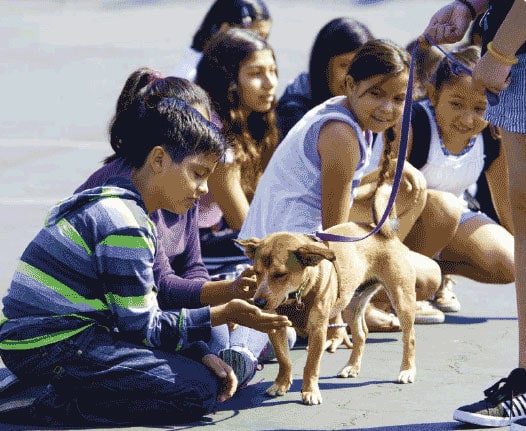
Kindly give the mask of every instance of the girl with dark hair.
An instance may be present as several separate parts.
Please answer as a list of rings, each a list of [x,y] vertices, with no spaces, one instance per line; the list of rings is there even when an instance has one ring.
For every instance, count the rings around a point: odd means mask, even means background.
[[[303,117],[278,146],[261,178],[247,216],[239,234],[239,238],[263,237],[273,232],[282,231],[310,233],[349,221],[372,223],[372,197],[379,183],[385,179],[387,173],[392,167],[389,162],[384,164],[376,176],[369,176],[368,183],[361,183],[362,177],[369,160],[373,133],[387,132],[389,139],[386,148],[387,160],[391,159],[391,145],[395,138],[394,128],[402,115],[409,71],[409,53],[387,40],[372,40],[361,46],[356,52],[345,79],[345,95],[332,98],[312,109]],[[438,267],[431,259],[415,254],[415,266],[426,269],[420,286],[417,290],[417,299],[425,299],[436,290],[440,282],[440,272]],[[424,202],[407,202],[408,206],[423,208]],[[398,211],[401,229],[406,222]],[[411,224],[414,215],[409,213],[407,224]],[[406,172],[403,181],[413,181]],[[361,205],[354,209],[357,202]]]
[[[193,37],[192,43],[189,49],[184,55],[182,60],[172,72],[172,76],[180,76],[188,79],[194,82],[196,75],[196,68],[201,58],[207,44],[216,33],[232,28],[242,28],[251,30],[259,34],[262,39],[266,40],[269,35],[272,22],[270,14],[267,6],[263,0],[216,0],[212,5],[206,14],[199,28]]]
[[[288,84],[278,103],[276,110],[278,117],[278,125],[282,138],[298,122],[305,113],[317,105],[332,97],[345,94],[345,78],[349,66],[354,56],[355,50],[373,37],[366,25],[349,17],[340,17],[330,21],[319,31],[311,50],[309,64],[309,72],[303,72]]]
[[[218,256],[243,255],[241,250],[232,242],[243,223],[259,179],[278,143],[278,135],[274,110],[277,81],[277,68],[274,53],[269,44],[252,32],[240,29],[230,29],[215,36],[205,50],[204,55],[198,66],[197,81],[209,94],[224,135],[229,139],[233,150],[227,157],[226,161],[218,165],[210,180],[210,195],[203,198],[203,207],[201,211],[201,244],[203,256]]]
[[[162,208],[178,214],[186,212],[207,189],[208,177],[226,150],[226,142],[219,132],[194,109],[179,99],[157,98],[149,100],[136,100],[116,116],[112,129],[120,138],[118,153],[132,168],[130,178],[115,177],[102,186],[86,190],[60,202],[50,210],[44,226],[24,251],[3,304],[4,319],[0,328],[0,350],[3,362],[25,385],[32,387],[31,396],[9,406],[21,408],[20,416],[26,421],[52,427],[61,426],[163,424],[194,420],[215,409],[216,403],[230,397],[236,389],[237,380],[230,366],[211,352],[202,340],[209,337],[210,327],[233,321],[268,331],[290,324],[284,317],[267,314],[243,300],[234,300],[224,305],[197,309],[161,310],[157,300],[157,284],[153,268],[158,241],[156,230],[148,215]]]
[[[441,193],[441,205],[422,213],[433,219],[434,223],[416,222],[406,243],[410,248],[435,258],[445,272],[444,281],[434,297],[434,304],[445,312],[459,311],[461,305],[453,292],[451,274],[456,274],[485,283],[510,283],[514,281],[514,243],[509,201],[506,163],[497,130],[486,122],[483,117],[487,103],[484,91],[473,91],[471,76],[445,56],[435,69],[427,89],[428,98],[415,103],[413,110],[412,132],[407,154],[408,161],[423,173],[428,187],[428,206],[430,202],[429,197]],[[487,179],[492,200],[503,226],[479,210],[472,210],[465,191],[483,175]],[[480,60],[480,48],[472,45],[449,54],[468,71]],[[461,208],[459,220],[450,233],[445,235],[436,225],[436,218],[444,218],[450,207]],[[373,159],[378,160],[382,150],[380,144],[374,151]]]

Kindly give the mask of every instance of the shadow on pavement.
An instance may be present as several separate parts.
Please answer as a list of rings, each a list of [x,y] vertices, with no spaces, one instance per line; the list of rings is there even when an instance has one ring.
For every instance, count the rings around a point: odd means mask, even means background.
[[[479,324],[484,323],[488,321],[512,321],[518,319],[515,317],[472,317],[462,316],[458,315],[446,314],[444,323],[451,324],[466,325],[475,324]]]
[[[342,428],[341,431],[423,431],[438,431],[459,430],[480,429],[454,422],[441,422],[439,423],[424,423],[401,425],[397,425],[381,427],[357,428]],[[296,431],[294,430],[282,429],[281,431]],[[260,430],[263,431],[272,431],[270,430]]]

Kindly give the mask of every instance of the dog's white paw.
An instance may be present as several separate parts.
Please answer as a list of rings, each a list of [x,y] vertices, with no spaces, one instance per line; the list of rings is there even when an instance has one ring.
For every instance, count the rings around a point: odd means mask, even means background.
[[[270,387],[270,388],[265,391],[267,395],[272,397],[281,396],[285,395],[288,391],[290,385],[282,385],[275,383]]]
[[[398,383],[406,384],[408,383],[412,383],[415,381],[416,373],[416,369],[414,368],[410,368],[412,369],[402,370],[400,373],[398,377]]]
[[[308,405],[318,405],[322,403],[322,399],[321,394],[319,390],[316,390],[312,391],[302,391],[302,398],[303,404]]]
[[[338,377],[347,378],[351,377],[352,378],[357,377],[359,373],[360,369],[360,368],[356,366],[346,365],[337,375]]]

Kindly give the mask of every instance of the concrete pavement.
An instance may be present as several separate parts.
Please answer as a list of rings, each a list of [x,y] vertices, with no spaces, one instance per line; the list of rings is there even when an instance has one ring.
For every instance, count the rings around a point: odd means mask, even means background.
[[[0,111],[0,213],[2,246],[0,250],[0,297],[5,294],[19,255],[42,224],[47,210],[54,202],[69,195],[98,165],[109,152],[106,136],[106,128],[124,80],[137,67],[147,65],[169,74],[211,1],[153,0],[78,0],[18,1],[0,0],[0,87],[2,91]],[[355,379],[340,379],[333,376],[347,360],[348,351],[344,349],[323,356],[320,382],[325,402],[320,406],[307,407],[300,404],[301,376],[306,357],[304,346],[298,346],[292,351],[294,380],[290,393],[281,398],[266,398],[264,393],[277,372],[277,364],[269,364],[257,374],[252,384],[199,423],[170,427],[134,427],[126,430],[174,429],[255,430],[359,430],[396,431],[479,429],[460,425],[451,419],[453,410],[460,405],[480,399],[483,390],[508,373],[517,363],[517,336],[514,285],[484,285],[459,278],[456,290],[462,304],[462,312],[448,315],[443,325],[417,326],[417,381],[410,385],[395,384],[401,357],[400,333],[371,334],[366,347],[361,374]],[[266,0],[275,19],[270,41],[276,51],[280,75],[280,94],[288,80],[307,67],[307,56],[316,33],[328,20],[338,16],[350,15],[368,24],[376,35],[405,44],[422,30],[433,12],[447,2],[433,1]],[[31,429],[9,425],[0,425],[1,430]]]

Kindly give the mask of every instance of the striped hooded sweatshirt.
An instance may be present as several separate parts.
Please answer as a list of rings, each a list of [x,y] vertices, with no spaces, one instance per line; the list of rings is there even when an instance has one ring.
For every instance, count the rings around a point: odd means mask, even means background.
[[[153,270],[157,241],[155,226],[148,216],[142,198],[129,180],[114,177],[105,186],[85,190],[61,202],[50,210],[44,226],[23,252],[7,294],[3,301],[4,320],[0,329],[0,350],[27,350],[62,341],[96,324],[105,326],[123,338],[135,343],[176,351],[184,350],[197,359],[210,352],[204,343],[210,338],[210,311],[208,307],[190,310],[164,311],[159,308]]]

